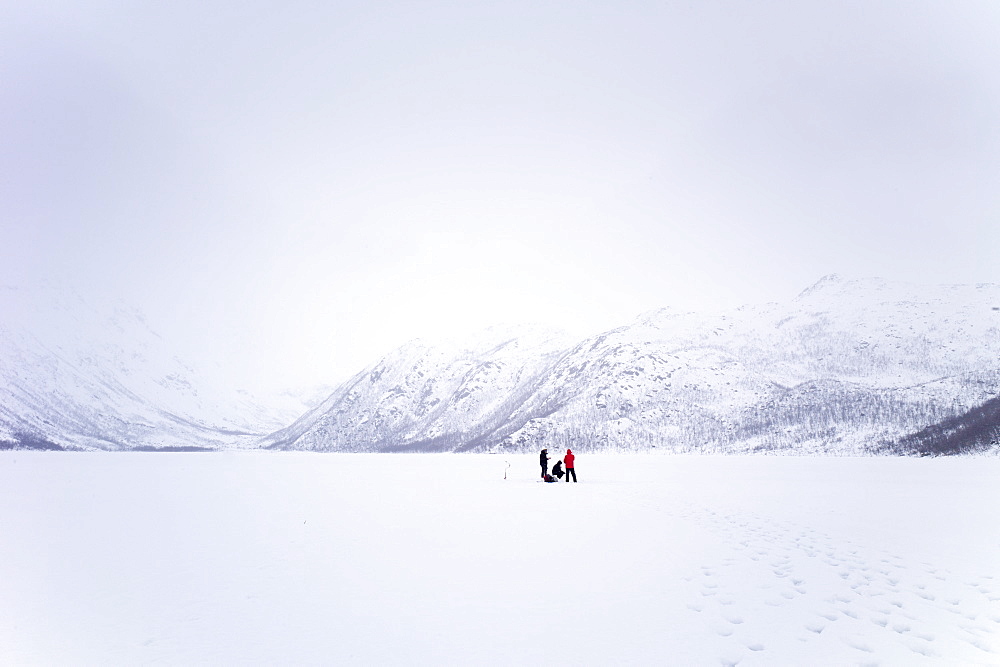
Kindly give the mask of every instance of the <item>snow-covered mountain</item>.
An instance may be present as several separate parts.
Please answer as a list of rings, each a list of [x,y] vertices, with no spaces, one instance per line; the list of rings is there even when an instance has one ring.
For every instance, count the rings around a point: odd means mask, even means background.
[[[329,398],[291,426],[267,438],[267,446],[328,451],[431,451],[479,449],[497,430],[506,428],[513,414],[538,393],[539,385],[572,342],[566,334],[536,327],[494,328],[484,331],[477,339],[431,345],[418,340],[403,346],[337,389]]]
[[[771,451],[849,454],[919,451],[911,435],[948,420],[960,419],[1000,394],[1000,285],[918,287],[875,279],[849,281],[829,275],[788,303],[746,307],[715,315],[662,310],[646,314],[632,324],[574,343],[563,335],[541,331],[493,331],[482,340],[464,346],[415,343],[403,347],[351,379],[293,425],[269,436],[263,444],[273,448],[330,451],[517,451],[550,448],[724,452]]]
[[[190,364],[176,357],[166,343],[148,326],[140,310],[123,305],[95,306],[71,291],[42,287],[25,288],[1,287],[0,298],[0,447],[23,447],[57,449],[211,448],[251,447],[265,434],[290,422],[306,408],[297,400],[263,402],[253,395],[222,387]]]

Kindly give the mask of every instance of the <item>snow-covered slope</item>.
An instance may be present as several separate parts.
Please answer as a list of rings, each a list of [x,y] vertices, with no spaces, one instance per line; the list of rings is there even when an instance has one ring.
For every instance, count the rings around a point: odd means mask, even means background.
[[[389,451],[436,451],[481,448],[498,429],[503,429],[522,403],[537,393],[539,383],[563,354],[571,340],[563,333],[535,327],[495,328],[485,331],[478,339],[432,346],[418,340],[399,349],[341,386],[324,402],[288,428],[270,436],[265,444],[279,448],[327,451],[368,451],[374,448]]]
[[[1000,394],[1000,287],[994,285],[925,287],[871,280],[847,281],[829,275],[788,303],[747,307],[716,315],[661,310],[645,315],[632,324],[571,345],[560,336],[535,335],[467,347],[412,344],[393,353],[337,390],[328,400],[287,429],[272,434],[264,443],[275,448],[335,451],[462,450],[522,450],[542,447],[732,452],[759,451],[854,454],[905,450],[904,437],[946,420],[957,418]]]
[[[209,378],[172,354],[171,350],[146,323],[140,311],[119,304],[103,308],[93,306],[72,292],[47,288],[0,287],[0,447],[118,449],[180,447],[187,448],[251,447],[259,436],[295,419],[279,409],[265,409],[254,396],[214,385]]]

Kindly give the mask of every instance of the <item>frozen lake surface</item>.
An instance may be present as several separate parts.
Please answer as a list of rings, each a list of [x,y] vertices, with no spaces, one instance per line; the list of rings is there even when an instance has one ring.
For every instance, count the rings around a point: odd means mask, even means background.
[[[458,455],[334,455],[286,453],[134,454],[0,452],[0,664],[442,664],[913,665],[1000,664],[1000,458],[894,459],[578,455],[579,484],[540,484],[536,456]]]

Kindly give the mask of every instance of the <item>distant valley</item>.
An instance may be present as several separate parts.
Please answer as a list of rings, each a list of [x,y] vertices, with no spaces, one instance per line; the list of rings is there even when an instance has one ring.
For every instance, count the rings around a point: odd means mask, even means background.
[[[48,287],[0,287],[0,448],[95,450],[209,450],[255,447],[262,436],[292,420],[307,408],[307,400],[295,395],[261,396],[223,384],[218,376],[178,356],[168,343],[149,327],[140,309],[119,303],[94,305],[75,293]]]

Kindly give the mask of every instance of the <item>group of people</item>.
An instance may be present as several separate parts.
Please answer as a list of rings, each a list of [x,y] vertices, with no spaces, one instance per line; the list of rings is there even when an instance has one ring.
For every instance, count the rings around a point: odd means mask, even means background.
[[[541,477],[546,482],[557,482],[565,475],[565,481],[569,482],[571,476],[574,483],[577,483],[577,477],[575,471],[575,456],[571,449],[567,449],[564,458],[556,461],[552,468],[551,475],[548,470],[548,465],[549,459],[547,449],[543,448],[540,453]]]

